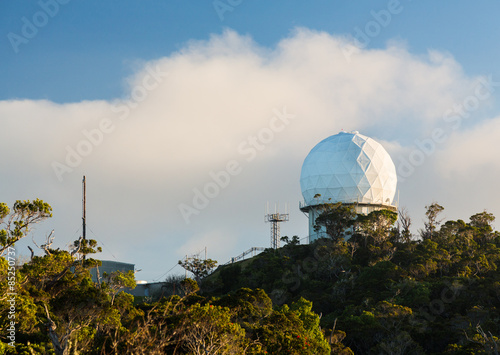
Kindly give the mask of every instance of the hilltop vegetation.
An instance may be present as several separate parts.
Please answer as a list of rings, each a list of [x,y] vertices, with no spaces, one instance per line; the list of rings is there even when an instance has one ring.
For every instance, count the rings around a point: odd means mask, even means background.
[[[427,207],[427,221],[418,239],[410,234],[411,221],[408,215],[384,210],[357,217],[349,207],[327,204],[316,224],[325,228],[329,236],[308,245],[300,245],[297,238],[284,238],[285,246],[276,250],[268,249],[254,258],[222,267],[207,277],[207,269],[215,264],[192,263],[184,267],[199,268],[200,273],[193,273],[199,282],[187,278],[177,283],[179,294],[141,303],[122,290],[135,284],[133,273],[107,275],[102,283],[92,283],[89,270],[100,263],[89,256],[99,251],[94,240],[77,240],[72,251],[52,250],[52,236],[40,247],[44,255],[34,256],[22,266],[14,267],[9,258],[13,243],[27,234],[30,223],[21,223],[28,215],[34,223],[50,217],[51,207],[41,201],[16,203],[12,211],[2,204],[0,220],[6,227],[1,231],[0,286],[2,290],[0,353],[15,354],[350,354],[498,354],[500,327],[500,234],[492,229],[493,216],[486,212],[476,214],[467,222],[462,220],[441,222],[439,217],[442,207],[435,203]],[[8,336],[14,320],[14,340]],[[15,318],[10,317],[13,304]]]
[[[101,263],[89,257],[100,251],[95,240],[76,240],[70,252],[52,248],[53,236],[49,235],[46,243],[38,247],[44,251],[42,256],[32,255],[30,261],[21,266],[16,264],[14,243],[28,234],[30,224],[50,217],[51,207],[42,201],[16,202],[12,211],[4,204],[0,205],[0,222],[5,226],[0,232],[0,249],[3,253],[0,259],[0,288],[2,292],[0,307],[0,325],[2,330],[0,346],[1,354],[203,354],[330,354],[330,348],[319,327],[319,316],[312,311],[311,301],[300,298],[286,305],[275,306],[264,290],[243,288],[231,293],[216,297],[200,292],[198,283],[191,279],[182,280],[178,288],[180,294],[148,303],[136,303],[132,295],[119,291],[135,286],[134,274],[113,273],[97,283],[92,282],[89,270]],[[206,271],[195,275],[199,279],[206,275]]]
[[[410,217],[404,211],[396,225],[396,213],[388,211],[374,212],[367,216],[353,216],[346,207],[335,205],[325,206],[325,213],[316,221],[327,228],[330,238],[318,240],[310,245],[298,245],[296,237],[282,248],[275,250],[268,249],[241,267],[236,263],[219,270],[217,280],[211,280],[213,292],[225,293],[243,287],[261,287],[270,295],[275,304],[290,303],[302,297],[313,302],[313,311],[321,315],[321,328],[339,330],[347,334],[342,342],[357,354],[377,353],[384,354],[454,353],[459,354],[498,353],[500,329],[500,234],[492,229],[493,215],[483,212],[473,215],[468,223],[462,220],[441,222],[438,217],[443,208],[435,203],[427,207],[427,220],[418,240],[410,235]]]

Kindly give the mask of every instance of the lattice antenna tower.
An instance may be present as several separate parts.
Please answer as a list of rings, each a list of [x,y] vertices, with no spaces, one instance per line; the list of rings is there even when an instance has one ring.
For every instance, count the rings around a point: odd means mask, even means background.
[[[285,213],[279,213],[278,206],[279,205],[275,204],[274,213],[270,213],[269,207],[269,203],[267,203],[266,210],[265,218],[265,222],[271,223],[271,235],[270,240],[271,248],[275,249],[279,248],[280,244],[280,223],[285,222],[289,220],[289,213],[288,204],[285,204]]]

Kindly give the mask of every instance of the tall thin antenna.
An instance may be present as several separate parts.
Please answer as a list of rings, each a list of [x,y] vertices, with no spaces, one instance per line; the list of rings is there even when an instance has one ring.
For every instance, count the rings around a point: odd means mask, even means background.
[[[82,241],[86,246],[86,180],[85,176],[83,176],[82,187],[82,236]],[[83,258],[81,259],[85,260],[85,254],[83,254]]]
[[[83,194],[82,205],[82,222],[83,236],[83,240],[86,240],[86,178],[87,177],[83,176],[83,182],[82,180],[83,187],[83,191],[82,196]]]

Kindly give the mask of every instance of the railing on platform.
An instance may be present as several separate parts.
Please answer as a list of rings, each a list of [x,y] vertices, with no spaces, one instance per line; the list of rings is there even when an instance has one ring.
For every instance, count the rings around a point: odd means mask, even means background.
[[[246,255],[252,254],[252,256],[258,255],[257,254],[257,252],[260,252],[265,250],[265,248],[263,247],[253,247],[251,248],[239,255],[235,257],[231,258],[232,259],[228,262],[223,265],[225,265],[233,263],[244,259]]]

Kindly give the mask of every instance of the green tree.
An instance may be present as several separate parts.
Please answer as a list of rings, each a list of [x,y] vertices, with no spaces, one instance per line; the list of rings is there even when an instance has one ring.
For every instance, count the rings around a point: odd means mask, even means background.
[[[438,219],[439,214],[444,210],[444,207],[435,202],[430,205],[426,206],[426,210],[425,214],[427,219],[424,223],[424,230],[419,231],[423,239],[430,239],[432,240],[435,233],[442,220]]]
[[[129,270],[128,272],[124,273],[120,271],[113,272],[109,274],[104,273],[103,280],[101,284],[101,288],[111,296],[111,305],[113,305],[116,295],[120,292],[126,289],[134,289],[136,286],[135,275],[133,271]]]
[[[493,228],[491,224],[495,221],[494,215],[485,211],[484,212],[478,213],[470,217],[470,225],[474,230],[476,235],[476,239],[480,244],[484,244],[493,241],[498,235],[498,233],[493,233]]]
[[[184,348],[191,354],[202,355],[235,355],[244,354],[248,346],[246,343],[245,332],[240,325],[231,321],[231,311],[227,308],[210,304],[203,305],[196,303],[184,313],[178,327],[182,332],[179,340]]]
[[[397,242],[399,242],[410,243],[410,242],[412,238],[412,234],[410,229],[411,227],[412,221],[407,209],[403,207],[398,212],[398,219],[397,223],[398,237]]]
[[[287,245],[295,246],[300,244],[300,240],[298,236],[294,235],[296,236],[291,237],[293,238],[291,239],[287,236],[281,237],[280,239]]]
[[[335,241],[339,241],[343,240],[349,232],[349,227],[350,229],[356,217],[356,213],[353,206],[343,204],[339,202],[334,204],[326,204],[322,205],[322,211],[315,221],[315,230],[318,231],[323,227],[326,229],[326,233]]]
[[[169,353],[170,348],[174,349],[176,344],[175,337],[180,331],[179,324],[179,316],[180,312],[177,308],[182,300],[179,296],[174,296],[169,299],[164,299],[152,305],[145,305],[146,309],[139,309],[132,306],[127,296],[131,296],[125,293],[119,293],[115,303],[116,308],[121,302],[125,303],[123,307],[119,307],[120,311],[121,323],[105,328],[100,338],[102,342],[101,346],[102,350],[99,354],[129,354],[158,355]]]
[[[380,244],[389,239],[391,230],[398,217],[397,213],[386,209],[373,211],[367,215],[358,215],[355,222],[357,233],[359,233],[365,237],[365,247],[367,238],[370,238],[374,245]]]
[[[180,286],[185,296],[188,296],[194,294],[200,290],[198,283],[194,280],[190,278],[186,278],[180,282]]]
[[[241,288],[240,289],[225,295],[220,298],[213,301],[213,305],[218,305],[230,308],[234,313],[234,321],[238,323],[249,333],[253,334],[260,325],[264,319],[268,317],[273,311],[273,306],[271,300],[264,290],[258,289]]]
[[[198,258],[187,258],[184,260],[179,260],[178,263],[180,265],[185,269],[190,272],[194,275],[196,281],[199,282],[205,277],[209,275],[216,266],[217,265],[217,261],[210,259],[205,259],[205,260]]]
[[[330,354],[331,350],[320,329],[319,324],[319,316],[312,311],[312,303],[302,298],[288,306],[286,304],[276,309],[267,317],[263,321],[257,329],[256,334],[264,349],[270,354],[294,354],[301,355],[305,354],[324,355]]]
[[[88,350],[93,342],[94,336],[103,325],[119,323],[119,317],[112,307],[112,296],[104,289],[93,283],[89,272],[90,268],[97,266],[99,262],[95,260],[81,258],[76,257],[80,252],[80,246],[78,241],[76,248],[71,252],[50,249],[45,247],[45,256],[34,256],[29,263],[24,264],[19,272],[25,277],[24,290],[29,293],[33,303],[37,306],[37,325],[44,325],[45,335],[52,342],[55,353],[65,355],[77,351]],[[95,245],[95,241],[89,240],[86,245]]]
[[[42,221],[48,218],[52,217],[52,207],[47,203],[41,200],[37,199],[33,201],[28,200],[26,201],[17,200],[13,205],[12,210],[4,203],[0,203],[0,225],[4,228],[0,230],[0,256],[3,256],[8,247],[13,245],[28,234],[32,225]]]

